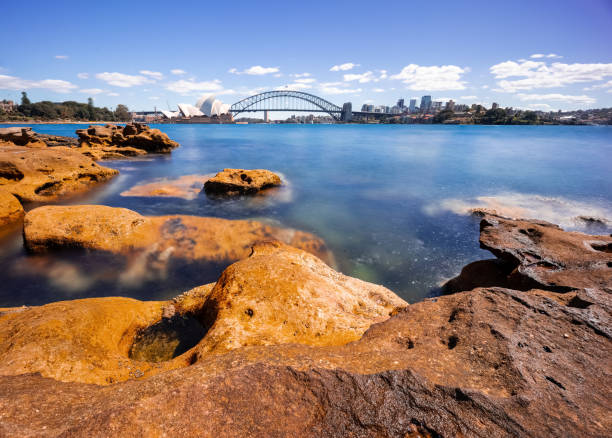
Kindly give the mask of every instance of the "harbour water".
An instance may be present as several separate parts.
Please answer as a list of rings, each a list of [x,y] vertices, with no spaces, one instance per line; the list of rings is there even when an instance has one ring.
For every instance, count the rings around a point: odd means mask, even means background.
[[[592,225],[576,218],[582,216],[612,219],[612,127],[558,126],[288,125],[155,125],[181,144],[171,155],[102,163],[120,170],[119,177],[83,196],[63,203],[87,203],[129,208],[145,215],[185,214],[240,219],[256,219],[313,233],[323,238],[335,256],[338,271],[388,287],[410,303],[439,292],[437,287],[471,261],[492,257],[478,245],[478,219],[464,213],[472,206],[513,209],[521,214],[558,223],[567,228],[598,233],[611,233],[610,222]],[[24,252],[21,234],[17,232],[0,242],[0,306],[33,305],[59,300],[96,296],[127,296],[143,299],[162,299],[172,297],[192,287],[214,281],[225,266],[211,266],[206,270],[175,266],[166,278],[152,280],[145,275],[129,282],[121,281],[121,261],[106,255],[78,252],[33,256]],[[267,198],[243,198],[229,201],[210,199],[202,193],[192,199],[153,197],[127,197],[120,194],[136,185],[186,175],[207,175],[225,168],[262,168],[281,173],[287,187]],[[34,125],[36,132],[71,136],[81,125]]]

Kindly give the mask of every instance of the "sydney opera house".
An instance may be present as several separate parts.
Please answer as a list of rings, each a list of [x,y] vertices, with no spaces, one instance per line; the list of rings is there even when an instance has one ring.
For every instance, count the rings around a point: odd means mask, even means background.
[[[215,95],[204,95],[197,101],[195,106],[190,104],[178,104],[178,111],[162,111],[163,115],[168,119],[177,118],[182,118],[189,119],[193,117],[213,117],[215,116],[220,117],[229,113],[230,105],[226,104],[215,98]]]

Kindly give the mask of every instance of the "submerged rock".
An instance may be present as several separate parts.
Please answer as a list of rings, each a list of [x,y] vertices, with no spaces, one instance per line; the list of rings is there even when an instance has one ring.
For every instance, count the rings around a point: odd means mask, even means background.
[[[210,175],[184,175],[174,179],[168,178],[163,178],[147,183],[137,185],[121,193],[121,196],[130,197],[176,197],[190,200],[195,199],[202,190],[203,185],[208,179]]]
[[[224,195],[246,194],[255,193],[261,190],[281,185],[281,180],[278,175],[268,170],[260,169],[249,170],[239,169],[226,169],[218,173],[204,184],[204,190],[207,194]]]
[[[173,258],[188,261],[205,261],[229,264],[248,256],[254,243],[268,239],[278,240],[311,253],[332,264],[332,256],[321,239],[309,233],[287,228],[274,227],[260,222],[247,220],[230,220],[217,218],[176,215],[172,216],[146,217],[128,209],[94,205],[79,205],[75,206],[46,206],[29,211],[24,220],[24,240],[26,248],[32,252],[42,252],[58,248],[81,248],[134,256],[139,253],[147,257],[136,259],[144,263],[166,266]]]
[[[77,145],[77,140],[73,137],[69,137],[53,135],[41,134],[33,131],[31,127],[11,127],[9,128],[0,128],[0,144],[4,143],[7,146],[21,146],[39,148],[60,146],[73,147]]]
[[[72,149],[63,147],[43,148],[39,149],[16,146],[0,146],[0,189],[11,193],[23,202],[42,202],[54,200],[61,196],[82,192],[101,182],[105,181],[118,174],[117,170],[100,166],[87,157]]]
[[[90,155],[93,159],[106,159],[130,157],[152,153],[169,153],[180,145],[172,140],[164,133],[157,129],[153,129],[146,125],[138,123],[131,123],[124,126],[108,124],[103,126],[99,125],[91,125],[88,129],[76,130],[79,140],[79,145],[83,153]]]

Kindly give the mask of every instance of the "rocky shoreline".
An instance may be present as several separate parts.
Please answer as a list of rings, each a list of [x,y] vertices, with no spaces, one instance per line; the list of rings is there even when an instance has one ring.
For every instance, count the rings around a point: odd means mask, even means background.
[[[123,255],[148,264],[147,269],[165,269],[172,260],[215,261],[228,265],[215,283],[201,285],[167,301],[145,301],[116,297],[62,301],[39,306],[0,309],[0,436],[326,436],[405,437],[606,436],[612,427],[609,405],[612,398],[612,236],[567,232],[552,223],[535,220],[511,219],[481,211],[480,244],[496,257],[470,264],[444,286],[445,295],[409,305],[387,288],[343,275],[334,269],[333,255],[320,238],[305,232],[249,221],[187,216],[146,217],[130,210],[99,206],[44,206],[24,212],[20,202],[44,202],[111,178],[115,174],[86,156],[91,149],[96,159],[141,143],[125,139],[140,135],[137,128],[94,127],[80,134],[81,147],[0,145],[0,194],[6,223],[24,220],[24,246],[31,252],[53,252],[67,248]],[[226,169],[227,191],[250,192],[270,184],[239,169]],[[38,137],[19,132],[26,144],[43,141]]]

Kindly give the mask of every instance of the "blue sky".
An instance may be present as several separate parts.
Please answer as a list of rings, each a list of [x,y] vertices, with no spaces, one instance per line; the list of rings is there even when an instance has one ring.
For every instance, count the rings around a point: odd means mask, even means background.
[[[452,99],[460,103],[480,103],[546,110],[612,107],[612,0],[539,0],[504,2],[482,1],[322,1],[214,2],[201,0],[197,2],[134,2],[6,1],[2,6],[3,23],[0,29],[0,98],[19,100],[21,90],[26,90],[32,100],[86,100],[90,95],[98,105],[112,107],[122,102],[134,110],[174,107],[179,103],[194,103],[202,95],[212,93],[227,104],[257,92],[284,87],[311,92],[338,104],[351,100],[355,109],[366,103],[393,105],[400,98],[408,99],[430,93],[435,101]]]

